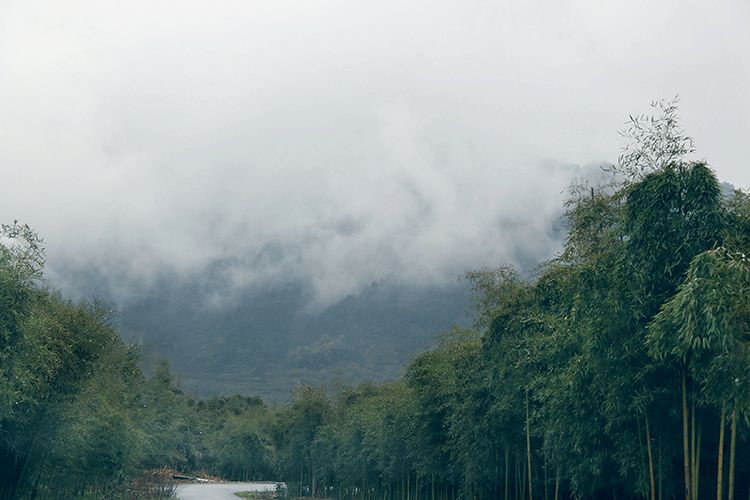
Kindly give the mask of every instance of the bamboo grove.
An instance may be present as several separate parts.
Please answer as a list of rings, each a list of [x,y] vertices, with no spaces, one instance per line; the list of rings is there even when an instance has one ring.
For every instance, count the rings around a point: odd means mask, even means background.
[[[658,118],[635,117],[628,133],[637,140],[625,150],[609,184],[598,188],[574,189],[567,212],[569,234],[564,249],[528,279],[510,268],[468,273],[477,294],[477,327],[473,330],[456,330],[443,337],[434,349],[413,359],[403,380],[379,386],[367,385],[339,393],[329,401],[321,393],[299,393],[287,412],[316,415],[306,421],[322,422],[300,437],[297,424],[286,424],[293,439],[283,442],[301,462],[287,461],[286,477],[304,486],[298,492],[340,497],[430,499],[471,498],[556,499],[563,498],[732,499],[750,496],[750,200],[746,192],[722,190],[714,172],[704,163],[684,160],[692,145],[677,126],[674,103],[658,103]]]
[[[434,348],[413,358],[398,381],[344,388],[333,395],[315,387],[299,387],[286,405],[268,407],[255,398],[232,397],[196,402],[176,389],[166,365],[147,378],[137,366],[137,354],[120,341],[100,307],[72,305],[39,284],[44,255],[37,236],[23,225],[3,226],[3,237],[21,241],[23,245],[0,244],[0,496],[43,497],[54,483],[77,495],[91,490],[93,483],[119,484],[142,469],[164,466],[212,473],[231,479],[286,480],[291,496],[403,500],[615,498],[620,499],[736,499],[750,497],[750,195],[724,189],[707,163],[687,160],[693,144],[678,128],[675,103],[661,103],[657,118],[634,117],[626,134],[631,140],[606,184],[576,186],[566,207],[567,239],[563,249],[528,277],[509,267],[467,273],[476,297],[476,327],[454,329],[440,338]]]
[[[160,483],[140,485],[144,471],[167,467],[178,470],[201,471],[231,479],[260,479],[274,476],[263,434],[271,425],[269,410],[259,398],[219,397],[195,402],[176,388],[167,364],[161,363],[149,377],[140,370],[137,349],[124,344],[111,324],[111,311],[99,304],[73,304],[47,289],[40,280],[44,261],[42,242],[28,226],[13,224],[0,227],[0,498],[54,499],[77,498],[161,498],[170,491]]]

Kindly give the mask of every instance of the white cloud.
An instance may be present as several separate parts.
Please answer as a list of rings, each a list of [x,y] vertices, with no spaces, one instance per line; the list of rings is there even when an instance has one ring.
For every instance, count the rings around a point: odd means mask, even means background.
[[[32,223],[47,238],[52,267],[92,265],[109,270],[122,289],[145,282],[161,268],[189,274],[217,259],[237,258],[234,279],[240,284],[292,277],[312,279],[321,301],[332,300],[376,279],[452,280],[460,270],[550,250],[549,229],[570,172],[542,168],[546,159],[583,163],[614,159],[622,142],[616,133],[628,114],[646,111],[649,100],[681,93],[685,127],[723,179],[748,187],[750,172],[745,166],[745,136],[750,132],[749,7],[742,1],[595,2],[590,0],[478,2],[221,1],[217,2],[5,1],[0,7],[0,214]]]

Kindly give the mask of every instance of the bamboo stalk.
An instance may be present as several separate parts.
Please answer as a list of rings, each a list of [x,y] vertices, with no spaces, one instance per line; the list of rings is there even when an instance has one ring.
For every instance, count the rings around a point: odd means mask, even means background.
[[[514,498],[517,500],[523,499],[521,488],[521,478],[522,476],[520,468],[520,461],[518,457],[515,457],[515,479]]]
[[[658,461],[659,465],[658,474],[659,478],[658,479],[658,500],[663,500],[663,460],[662,462],[663,455],[663,451],[661,434],[660,432],[658,439]]]
[[[686,378],[686,374],[683,370],[682,379],[682,421],[683,427],[683,463],[684,475],[685,497],[686,500],[692,500],[691,496],[690,479],[690,461],[689,454],[688,431],[688,416],[687,401]]]
[[[693,471],[694,469],[693,482],[693,488],[694,496],[695,500],[699,499],[698,498],[699,489],[700,467],[701,453],[702,431],[702,417],[699,417],[698,432],[697,442],[696,457],[695,456]]]
[[[724,436],[724,424],[726,407],[726,403],[723,402],[721,411],[719,440],[718,451],[717,485],[717,500],[722,500],[723,476],[723,458]]]
[[[554,500],[559,500],[559,489],[560,483],[559,468],[558,468],[556,473],[555,486],[555,493]]]
[[[734,500],[734,485],[735,463],[736,440],[737,428],[737,412],[735,407],[732,412],[731,423],[730,452],[730,454],[728,492],[728,500]]]
[[[695,468],[696,460],[696,444],[695,405],[695,397],[693,393],[691,405],[691,428],[690,432],[691,438],[691,446],[690,450],[691,464],[691,496],[692,500],[697,500],[697,493],[695,487],[696,472]]]
[[[649,472],[650,486],[651,500],[656,500],[655,478],[654,471],[653,453],[652,452],[650,429],[648,415],[644,415],[646,435],[646,441],[648,458]]]
[[[532,481],[532,460],[531,453],[530,432],[529,409],[529,404],[528,389],[526,389],[525,401],[526,413],[526,431],[527,451],[528,473],[528,484],[529,500],[533,500]]]
[[[504,497],[505,500],[510,500],[509,494],[510,494],[509,486],[510,464],[510,450],[506,445],[505,452],[505,474]]]

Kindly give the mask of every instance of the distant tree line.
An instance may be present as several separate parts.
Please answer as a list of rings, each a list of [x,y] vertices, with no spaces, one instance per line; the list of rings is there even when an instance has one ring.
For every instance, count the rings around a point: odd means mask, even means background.
[[[686,160],[693,147],[676,122],[676,103],[660,101],[656,118],[634,117],[625,135],[633,139],[613,169],[612,182],[604,186],[576,185],[567,206],[568,237],[563,250],[527,278],[509,267],[467,273],[476,293],[477,326],[448,332],[433,349],[414,358],[399,381],[346,388],[332,395],[313,387],[299,387],[285,406],[266,407],[258,398],[232,397],[195,401],[177,389],[166,364],[147,377],[139,370],[137,352],[122,343],[101,306],[71,304],[43,286],[41,278],[44,256],[41,242],[26,225],[3,226],[0,259],[0,497],[60,497],[115,491],[142,470],[164,466],[242,480],[269,479],[286,481],[293,496],[404,500],[614,498],[672,499],[747,498],[750,493],[750,195],[740,190],[724,194],[714,172],[704,163]]]

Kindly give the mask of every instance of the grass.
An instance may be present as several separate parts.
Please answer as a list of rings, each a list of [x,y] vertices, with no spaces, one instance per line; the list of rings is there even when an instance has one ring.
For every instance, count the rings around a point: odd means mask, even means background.
[[[245,498],[259,500],[269,500],[276,499],[277,495],[273,492],[268,491],[260,492],[246,491],[238,492],[234,493],[234,495],[241,498]]]

